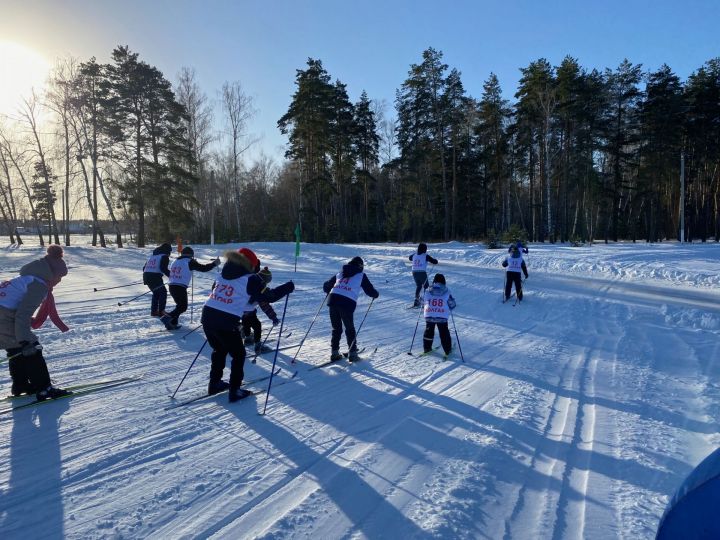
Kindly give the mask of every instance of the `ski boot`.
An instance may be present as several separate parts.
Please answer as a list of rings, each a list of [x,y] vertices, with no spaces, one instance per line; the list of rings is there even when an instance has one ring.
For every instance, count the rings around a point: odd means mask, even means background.
[[[229,383],[221,380],[216,382],[210,381],[208,387],[208,395],[214,395],[225,391],[229,389]]]
[[[256,354],[263,354],[267,353],[275,351],[274,350],[274,349],[265,345],[261,343],[256,343],[254,346],[254,350]]]
[[[357,362],[361,360],[361,358],[359,355],[357,350],[351,350],[348,355],[348,361],[351,362]]]
[[[253,395],[253,392],[240,388],[236,389],[231,389],[229,392],[229,402],[232,403],[236,402],[252,395]]]
[[[55,399],[73,394],[71,391],[59,388],[56,388],[52,386],[48,386],[45,390],[42,390],[36,393],[36,397],[37,401],[44,401],[48,399]]]
[[[343,355],[340,353],[339,349],[333,349],[331,353],[330,361],[333,362],[338,361],[343,359]]]

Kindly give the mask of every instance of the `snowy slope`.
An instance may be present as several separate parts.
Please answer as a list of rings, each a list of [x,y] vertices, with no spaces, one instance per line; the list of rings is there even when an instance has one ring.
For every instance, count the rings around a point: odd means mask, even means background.
[[[501,303],[503,251],[457,243],[429,245],[458,303],[455,318],[465,363],[456,348],[453,360],[407,355],[419,312],[407,309],[414,292],[408,258],[414,245],[304,245],[297,273],[293,274],[293,244],[248,244],[273,271],[273,285],[293,278],[298,290],[290,297],[285,324],[291,335],[283,344],[299,343],[323,300],[322,283],[353,255],[362,255],[369,276],[381,295],[371,308],[358,340],[371,354],[364,363],[307,371],[329,356],[329,321],[324,307],[292,367],[293,349],[279,352],[277,384],[299,370],[293,381],[273,389],[263,417],[264,394],[230,405],[225,395],[168,411],[170,397],[204,341],[201,329],[182,340],[182,334],[195,326],[213,274],[195,274],[193,326],[187,312],[182,330],[171,334],[149,316],[148,296],[119,308],[116,302],[144,292],[142,285],[94,293],[92,289],[136,281],[150,249],[105,250],[82,246],[66,249],[70,274],[55,291],[60,313],[72,330],[64,335],[49,325],[40,331],[52,377],[60,386],[90,379],[145,374],[141,382],[0,416],[0,537],[5,538],[420,538],[563,539],[652,538],[667,501],[688,472],[720,443],[720,367],[717,362],[720,325],[720,245],[660,245],[531,246],[525,300],[519,307]],[[177,394],[180,399],[204,393],[207,382],[210,352],[206,347]],[[42,252],[37,248],[3,249],[0,258],[2,279]],[[268,374],[273,355],[246,364],[246,380]],[[223,249],[194,245],[197,258],[207,261]],[[355,316],[358,325],[370,302],[363,296]],[[9,393],[9,376],[3,371],[0,388]],[[420,350],[422,322],[412,350]]]

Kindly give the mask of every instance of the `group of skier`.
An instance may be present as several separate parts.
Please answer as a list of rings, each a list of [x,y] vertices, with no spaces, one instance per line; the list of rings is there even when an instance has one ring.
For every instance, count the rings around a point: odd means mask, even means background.
[[[245,346],[252,345],[256,354],[271,351],[262,341],[262,325],[257,316],[257,307],[261,308],[275,327],[280,322],[271,304],[295,291],[292,280],[271,289],[272,273],[248,247],[224,253],[226,261],[220,270],[202,310],[201,322],[207,341],[212,349],[208,394],[213,395],[228,390],[230,403],[251,394],[241,387],[244,378]],[[18,277],[0,284],[0,347],[7,350],[13,395],[35,393],[38,400],[61,397],[71,392],[52,386],[41,346],[30,328],[39,326],[32,316],[38,307],[63,329],[55,311],[52,289],[67,273],[61,246],[51,245],[43,258],[23,266]],[[193,271],[208,272],[221,265],[219,257],[206,264],[198,262],[191,247],[182,248],[180,256],[170,264],[171,244],[163,243],[155,249],[143,267],[143,282],[152,293],[151,316],[158,317],[168,330],[179,329],[179,317],[188,310],[188,291]],[[355,256],[323,284],[332,329],[330,362],[341,361],[340,342],[343,332],[348,346],[348,361],[360,361],[354,318],[358,298],[361,291],[374,300],[380,296],[365,273],[363,258]],[[438,260],[427,254],[427,244],[421,243],[409,258],[416,288],[413,308],[422,308],[425,324],[423,335],[423,354],[432,352],[436,327],[445,356],[451,354],[453,346],[448,323],[456,303],[443,274],[436,272],[430,284],[427,264],[438,265]],[[514,283],[518,301],[522,300],[521,272],[529,276],[522,255],[529,250],[517,241],[508,249],[509,255],[501,264],[507,268],[503,301],[508,301]],[[167,296],[163,276],[167,277],[170,293],[176,304],[172,311],[166,312]],[[222,379],[228,354],[231,358],[229,383]]]

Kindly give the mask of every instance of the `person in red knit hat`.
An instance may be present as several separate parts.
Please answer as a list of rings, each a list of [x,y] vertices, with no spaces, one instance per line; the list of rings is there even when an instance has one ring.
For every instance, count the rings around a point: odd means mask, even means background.
[[[0,348],[6,349],[9,360],[9,369],[12,380],[12,395],[18,395],[35,393],[38,400],[52,399],[68,395],[69,391],[52,386],[46,363],[37,336],[32,332],[31,323],[33,314],[47,296],[49,292],[69,272],[63,258],[63,248],[57,244],[48,247],[46,256],[25,265],[20,269],[19,276],[11,280],[0,283]]]
[[[213,395],[229,389],[229,401],[234,402],[251,394],[241,388],[244,376],[245,349],[240,324],[243,314],[253,309],[258,302],[274,302],[293,292],[294,284],[290,281],[274,289],[267,288],[261,277],[255,272],[260,263],[256,255],[246,247],[236,251],[225,252],[226,261],[203,308],[201,321],[208,343],[212,348],[210,378],[208,386],[208,394]],[[232,358],[229,384],[222,379],[228,353]]]

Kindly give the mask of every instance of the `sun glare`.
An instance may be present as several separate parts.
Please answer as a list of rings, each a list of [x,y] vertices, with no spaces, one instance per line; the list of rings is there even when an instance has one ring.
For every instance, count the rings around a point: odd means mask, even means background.
[[[13,115],[21,103],[22,98],[29,96],[33,87],[37,92],[44,86],[50,67],[48,61],[41,55],[29,48],[14,42],[0,40],[0,113],[9,115]]]

